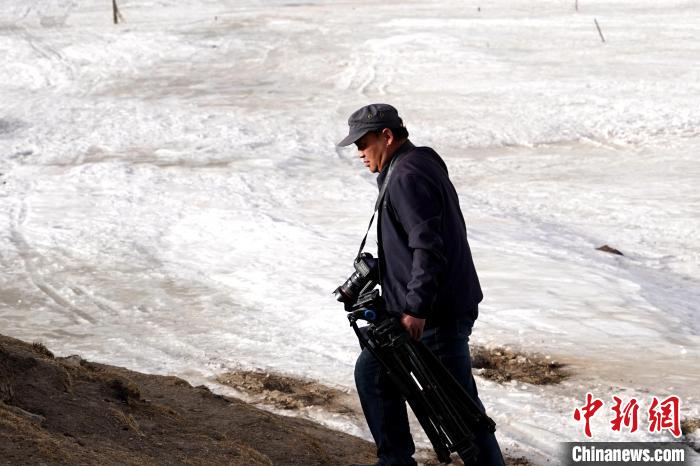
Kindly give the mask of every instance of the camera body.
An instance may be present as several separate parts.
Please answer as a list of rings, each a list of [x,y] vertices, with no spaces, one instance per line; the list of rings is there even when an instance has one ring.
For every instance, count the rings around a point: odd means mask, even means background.
[[[367,301],[377,299],[379,294],[377,290],[372,291],[379,282],[379,261],[369,253],[364,252],[358,256],[354,262],[355,272],[341,285],[337,288],[334,292],[338,301],[344,303],[346,311],[351,311],[357,308],[360,300],[363,304]]]

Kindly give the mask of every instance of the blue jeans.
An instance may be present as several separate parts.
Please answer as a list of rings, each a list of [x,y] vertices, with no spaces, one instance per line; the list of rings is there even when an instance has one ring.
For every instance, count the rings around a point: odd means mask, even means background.
[[[385,373],[380,364],[367,349],[363,349],[356,363],[355,370],[355,381],[364,414],[376,445],[379,464],[383,466],[399,465],[416,466],[414,458],[415,447],[409,428],[405,400]],[[483,410],[483,405],[479,399],[475,382],[471,372],[471,364],[468,343],[473,323],[470,319],[446,324],[425,330],[421,341],[431,350],[462,385]],[[494,434],[487,431],[475,432],[477,446],[480,451],[478,463],[484,466],[504,466],[504,461],[498,444]]]

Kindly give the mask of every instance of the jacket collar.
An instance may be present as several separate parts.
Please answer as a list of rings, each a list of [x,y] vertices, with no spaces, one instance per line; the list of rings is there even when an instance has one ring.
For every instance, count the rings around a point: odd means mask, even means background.
[[[383,182],[387,175],[389,166],[391,165],[391,160],[401,153],[408,152],[414,149],[415,145],[411,141],[407,139],[394,153],[391,158],[388,162],[382,169],[380,173],[377,178],[377,182],[379,187],[381,187]]]

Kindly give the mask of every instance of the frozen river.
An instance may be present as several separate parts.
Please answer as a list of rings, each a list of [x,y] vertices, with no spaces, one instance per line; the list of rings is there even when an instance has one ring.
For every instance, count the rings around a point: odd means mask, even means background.
[[[478,380],[482,396],[499,426],[499,440],[512,454],[525,455],[538,464],[557,457],[558,442],[583,440],[582,426],[571,417],[589,391],[602,399],[680,395],[683,417],[700,417],[700,370],[700,189],[700,7],[688,1],[580,1],[578,13],[570,1],[422,2],[316,1],[119,1],[126,24],[112,25],[108,1],[4,0],[0,19],[0,333],[45,344],[56,351],[154,373],[177,374],[197,383],[228,370],[258,368],[312,379],[350,389],[357,343],[331,291],[347,277],[376,198],[376,184],[352,151],[333,146],[345,133],[348,114],[369,102],[388,102],[398,107],[416,145],[432,145],[445,158],[462,203],[474,256],[486,297],[472,337],[474,343],[542,353],[570,364],[575,376],[560,385],[548,387]],[[668,434],[615,433],[600,420],[595,440],[668,439]],[[623,251],[622,257],[594,250],[605,243]],[[364,426],[340,422],[342,428],[367,437]],[[593,20],[597,19],[607,42],[602,44]]]

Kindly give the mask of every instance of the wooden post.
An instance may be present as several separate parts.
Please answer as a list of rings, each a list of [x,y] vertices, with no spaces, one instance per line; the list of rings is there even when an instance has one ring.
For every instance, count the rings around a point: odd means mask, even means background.
[[[594,21],[598,31],[601,39],[604,44],[606,42],[600,27],[597,21],[598,20],[594,18]]]
[[[579,10],[578,5],[578,0],[575,0],[575,10],[577,11]]]
[[[117,0],[112,0],[113,14],[113,22],[114,24],[118,24],[119,16],[120,16],[116,1]]]

